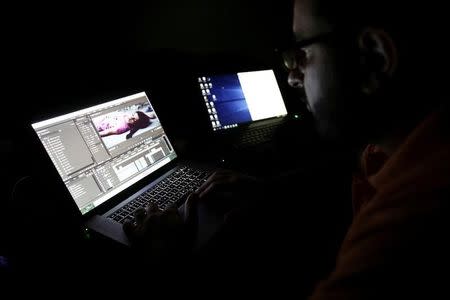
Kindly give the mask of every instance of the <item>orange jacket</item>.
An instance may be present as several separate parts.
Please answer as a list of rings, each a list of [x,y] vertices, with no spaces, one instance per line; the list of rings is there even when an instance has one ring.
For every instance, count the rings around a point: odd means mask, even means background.
[[[428,300],[430,293],[443,293],[446,285],[439,282],[448,277],[448,257],[450,253],[445,250],[450,236],[446,226],[450,217],[450,154],[449,121],[446,114],[439,112],[431,115],[418,126],[389,158],[377,146],[371,145],[366,148],[362,158],[362,176],[355,176],[353,184],[353,203],[355,216],[340,249],[334,270],[329,277],[318,285],[310,299],[370,299],[403,298],[424,293]]]

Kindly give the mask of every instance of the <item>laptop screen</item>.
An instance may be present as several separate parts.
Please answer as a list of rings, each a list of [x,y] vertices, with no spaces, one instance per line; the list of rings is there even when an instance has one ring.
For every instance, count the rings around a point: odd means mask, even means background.
[[[273,70],[256,71],[235,73],[199,77],[198,82],[209,116],[212,128],[214,131],[227,129],[236,127],[240,124],[276,117],[281,117],[287,115],[287,111],[275,76]]]
[[[142,92],[40,122],[31,125],[34,129],[82,214],[84,214],[108,200],[146,176],[161,168],[176,157],[175,153],[146,94]]]

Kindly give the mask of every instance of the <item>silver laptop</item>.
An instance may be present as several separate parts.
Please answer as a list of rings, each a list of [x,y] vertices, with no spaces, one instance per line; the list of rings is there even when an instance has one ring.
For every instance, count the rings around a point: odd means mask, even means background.
[[[206,179],[211,170],[209,167],[179,162],[175,151],[162,125],[145,92],[142,92],[32,124],[33,128],[65,185],[87,226],[99,233],[128,246],[128,240],[122,229],[122,224],[128,220],[133,221],[135,210],[154,202],[162,211],[171,206],[182,206],[187,195],[198,188]]]
[[[210,124],[210,129],[217,135],[222,135],[226,134],[235,135],[233,142],[236,147],[256,145],[270,141],[275,129],[283,122],[284,118],[287,114],[287,110],[276,78],[272,69],[254,71],[219,74],[207,74],[198,77],[198,83],[204,105],[207,112]]]

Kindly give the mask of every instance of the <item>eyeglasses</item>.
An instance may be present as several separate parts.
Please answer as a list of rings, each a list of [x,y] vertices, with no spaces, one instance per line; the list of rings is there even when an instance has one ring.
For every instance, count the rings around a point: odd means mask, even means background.
[[[307,56],[304,48],[313,44],[318,43],[324,42],[330,39],[334,34],[334,32],[329,32],[320,34],[310,38],[299,41],[293,42],[290,46],[285,48],[287,50],[281,51],[283,60],[285,66],[289,71],[294,70],[300,67],[304,67],[306,63]]]

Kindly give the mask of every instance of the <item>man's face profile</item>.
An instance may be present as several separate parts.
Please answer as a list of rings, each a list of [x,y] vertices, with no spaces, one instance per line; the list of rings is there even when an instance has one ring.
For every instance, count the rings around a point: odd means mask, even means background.
[[[294,51],[301,51],[302,63],[297,62],[296,68],[290,70],[289,82],[292,86],[304,88],[307,104],[314,117],[317,129],[323,138],[334,141],[338,140],[345,142],[352,139],[352,131],[355,123],[354,119],[358,112],[358,106],[356,101],[359,97],[357,60],[356,53],[348,50],[352,45],[349,38],[344,42],[342,38],[343,34],[337,32],[335,26],[330,24],[324,17],[318,17],[317,9],[318,1],[308,0],[296,0],[294,8],[293,30],[295,42],[300,42],[306,40],[311,40],[319,36],[328,35],[329,39],[315,42]],[[322,1],[319,5],[327,5],[327,1]]]
[[[301,53],[303,62],[294,69],[290,71],[289,80],[291,85],[297,83],[297,87],[303,87],[306,95],[307,105],[311,111],[316,121],[317,127],[322,136],[333,138],[337,134],[335,121],[336,97],[339,87],[337,80],[338,76],[333,49],[323,43],[315,43],[299,49],[293,49]],[[296,0],[294,8],[294,17],[293,28],[295,41],[298,42],[312,38],[325,33],[332,32],[333,28],[324,21],[314,16],[311,0]]]

